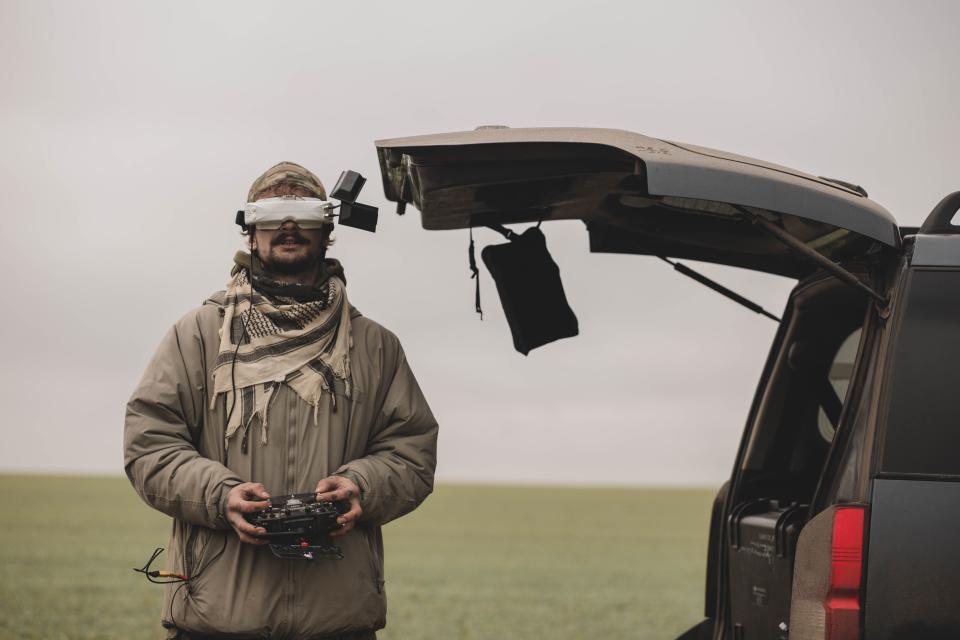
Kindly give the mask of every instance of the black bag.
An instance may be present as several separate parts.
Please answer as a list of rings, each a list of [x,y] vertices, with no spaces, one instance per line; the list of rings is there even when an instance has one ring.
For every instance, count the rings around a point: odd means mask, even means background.
[[[544,235],[538,227],[533,227],[518,235],[508,231],[511,242],[504,244],[486,246],[480,254],[496,284],[505,315],[511,330],[515,349],[526,356],[533,349],[562,338],[576,336],[579,332],[577,319],[566,300],[558,268],[547,249]]]

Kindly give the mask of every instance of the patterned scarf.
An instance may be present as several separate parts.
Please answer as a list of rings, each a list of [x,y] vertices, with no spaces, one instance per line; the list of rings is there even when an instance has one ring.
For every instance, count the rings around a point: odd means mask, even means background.
[[[319,285],[308,288],[298,285],[285,285],[267,280],[260,271],[258,261],[253,262],[253,287],[249,275],[250,255],[240,251],[235,260],[237,264],[227,287],[219,349],[214,371],[213,405],[223,393],[230,413],[225,436],[228,440],[242,426],[245,433],[256,416],[260,418],[262,444],[267,444],[267,411],[279,385],[286,384],[311,406],[317,420],[322,392],[330,393],[335,411],[335,397],[332,393],[335,378],[344,379],[348,398],[350,394],[349,350],[352,346],[350,315],[342,269],[336,260],[326,260],[324,277]],[[297,295],[307,289],[311,295]],[[281,295],[285,291],[295,295]]]

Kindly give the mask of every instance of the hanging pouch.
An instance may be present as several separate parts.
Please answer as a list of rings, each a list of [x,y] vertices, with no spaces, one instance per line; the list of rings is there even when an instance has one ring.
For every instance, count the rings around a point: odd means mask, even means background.
[[[495,282],[516,350],[525,355],[531,350],[547,343],[578,335],[578,321],[567,301],[561,281],[558,267],[548,252],[544,236],[538,227],[531,227],[519,235],[500,227],[493,227],[511,239],[509,243],[487,246],[482,250],[481,257]]]

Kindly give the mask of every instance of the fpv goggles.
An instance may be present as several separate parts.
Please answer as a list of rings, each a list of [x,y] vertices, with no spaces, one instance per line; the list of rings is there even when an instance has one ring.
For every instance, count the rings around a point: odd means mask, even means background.
[[[359,174],[353,171],[343,171],[330,196],[340,201],[339,205],[316,198],[293,196],[284,196],[268,198],[246,203],[245,208],[237,212],[236,223],[245,230],[252,225],[260,229],[271,230],[279,229],[285,222],[292,221],[303,229],[317,229],[334,223],[334,218],[338,217],[341,224],[373,232],[377,229],[378,209],[355,201],[366,180]]]
[[[321,200],[317,198],[305,198],[294,196],[279,196],[246,203],[243,213],[243,223],[247,226],[254,225],[258,228],[268,230],[279,229],[286,221],[293,221],[302,229],[318,229],[325,225],[331,225],[334,221],[333,213],[335,206],[330,202]]]

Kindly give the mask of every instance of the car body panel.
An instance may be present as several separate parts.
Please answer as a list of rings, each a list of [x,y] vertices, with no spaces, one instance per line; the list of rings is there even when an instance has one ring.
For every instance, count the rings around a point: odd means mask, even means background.
[[[914,237],[913,254],[911,260],[911,265],[917,267],[960,267],[960,235],[930,235],[922,234]]]
[[[898,479],[877,479],[874,484],[869,531],[864,627],[865,637],[875,640],[910,638],[933,640],[960,637],[960,611],[957,607],[960,555],[956,551],[960,516],[956,507],[960,502],[960,483]]]

